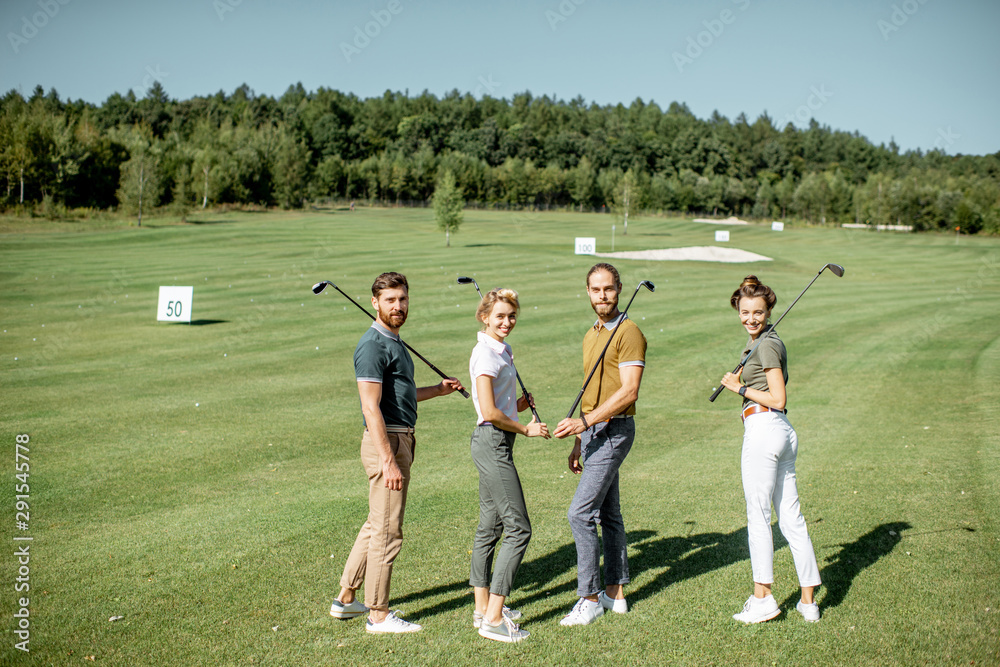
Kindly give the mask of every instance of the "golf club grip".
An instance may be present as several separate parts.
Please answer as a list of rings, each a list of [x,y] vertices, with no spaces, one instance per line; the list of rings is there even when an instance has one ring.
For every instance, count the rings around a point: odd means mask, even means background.
[[[515,373],[523,394],[526,400],[528,400],[529,393],[520,377],[519,373],[515,369]],[[541,424],[541,420],[537,412],[535,407],[529,402],[529,407],[534,419]]]
[[[710,398],[710,402],[714,402],[721,393],[725,388],[720,382],[719,387],[715,391]],[[743,361],[731,372],[734,374],[738,373],[744,365]]]
[[[404,346],[420,359],[443,379],[451,379],[443,372],[404,341],[400,340]],[[470,394],[466,390],[462,389],[458,391],[466,398],[470,398]]]

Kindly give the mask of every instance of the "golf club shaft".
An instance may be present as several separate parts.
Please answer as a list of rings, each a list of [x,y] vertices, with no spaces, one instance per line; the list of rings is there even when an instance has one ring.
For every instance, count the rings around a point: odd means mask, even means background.
[[[525,398],[528,399],[528,392],[515,366],[515,371],[516,377]],[[530,398],[529,400],[529,404],[532,415],[537,422],[541,423],[541,420],[535,408],[535,406],[530,404]],[[482,301],[483,296],[478,284],[474,279],[470,279],[475,286],[475,287]]]
[[[415,355],[443,379],[449,379],[449,376],[439,369],[422,355],[400,338],[400,342],[411,352]],[[333,287],[374,321],[376,319],[375,316],[364,308],[342,290],[334,283],[327,281],[327,283]],[[470,398],[470,394],[463,389],[458,391],[466,398]]]
[[[782,314],[778,319],[765,333],[758,337],[757,341],[747,352],[732,373],[737,374],[743,368],[750,357],[764,339],[766,337],[775,331],[777,326],[797,302],[819,277],[819,275],[830,265],[825,265],[816,275]],[[721,383],[710,397],[710,402],[714,402],[725,388]]]
[[[566,418],[571,418],[594,374],[601,363],[615,335],[627,317],[627,312],[639,290],[643,283],[640,283],[637,287],[621,316],[618,324],[612,332],[612,334],[594,365],[587,377],[573,404],[567,414]]]

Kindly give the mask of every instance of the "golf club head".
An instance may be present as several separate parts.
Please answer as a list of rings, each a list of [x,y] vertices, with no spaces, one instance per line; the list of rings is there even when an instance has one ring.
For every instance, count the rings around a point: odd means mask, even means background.
[[[313,293],[317,295],[322,293],[326,288],[328,286],[333,284],[328,281],[321,281],[313,286],[312,289]]]
[[[651,292],[655,292],[655,286],[652,282],[647,280],[644,280],[639,283],[640,285],[645,287]]]
[[[829,269],[832,273],[838,277],[842,277],[845,271],[844,267],[838,264],[828,263],[824,268]]]
[[[466,276],[461,276],[457,278],[458,284],[474,284],[475,288],[481,299],[484,298],[477,282],[473,278]]]

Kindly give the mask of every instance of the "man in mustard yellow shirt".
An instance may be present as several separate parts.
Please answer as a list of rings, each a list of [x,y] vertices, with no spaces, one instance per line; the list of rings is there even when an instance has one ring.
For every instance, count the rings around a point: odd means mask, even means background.
[[[618,311],[618,300],[622,287],[618,271],[611,264],[599,263],[590,269],[587,278],[587,290],[598,319],[585,335],[583,345],[584,377],[596,363],[609,338],[613,340],[582,398],[580,418],[566,418],[559,423],[553,435],[560,438],[577,436],[568,461],[570,470],[581,477],[567,515],[576,542],[579,600],[568,615],[561,620],[562,625],[587,625],[608,610],[622,614],[629,610],[622,587],[629,582],[626,535],[619,502],[619,468],[630,450],[635,436],[634,413],[645,363],[646,340],[636,324]],[[604,560],[604,586],[602,591],[600,566],[601,542],[598,537],[598,522],[602,529]]]

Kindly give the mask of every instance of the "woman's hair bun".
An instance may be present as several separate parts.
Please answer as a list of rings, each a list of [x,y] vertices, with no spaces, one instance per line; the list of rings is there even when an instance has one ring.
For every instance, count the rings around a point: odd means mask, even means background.
[[[735,290],[730,299],[730,304],[734,309],[739,310],[739,301],[741,297],[754,298],[763,297],[768,310],[772,309],[777,301],[777,297],[771,288],[762,284],[756,276],[751,274],[745,277],[739,288]]]

